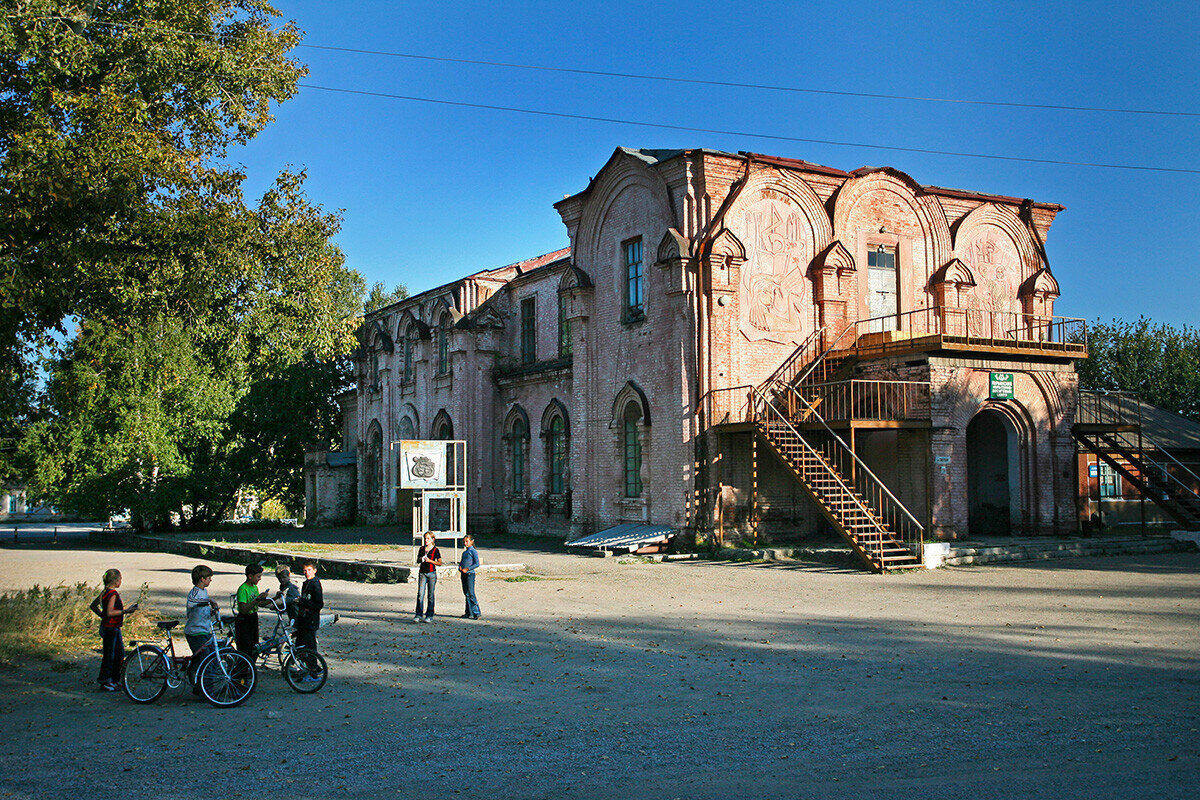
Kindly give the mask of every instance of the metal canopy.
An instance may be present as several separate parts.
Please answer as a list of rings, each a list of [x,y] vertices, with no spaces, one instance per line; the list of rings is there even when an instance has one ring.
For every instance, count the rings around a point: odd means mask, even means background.
[[[640,523],[624,523],[566,543],[567,547],[586,547],[598,549],[619,549],[633,551],[648,545],[665,543],[676,534],[677,530],[669,526]]]

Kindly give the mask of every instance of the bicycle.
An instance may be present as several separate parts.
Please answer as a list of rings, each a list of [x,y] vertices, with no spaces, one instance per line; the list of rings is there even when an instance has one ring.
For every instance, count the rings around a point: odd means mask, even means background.
[[[145,704],[156,702],[168,688],[178,688],[186,681],[193,684],[211,705],[226,708],[240,705],[252,694],[256,686],[257,673],[254,663],[243,654],[229,647],[228,639],[221,641],[217,636],[216,625],[212,626],[210,644],[201,650],[201,660],[193,672],[188,668],[194,656],[180,656],[176,654],[171,630],[179,624],[178,619],[155,623],[166,635],[165,647],[155,644],[131,642],[137,646],[126,660],[122,682],[125,693],[134,702]],[[221,622],[227,624],[230,618],[221,617]]]
[[[276,621],[272,633],[255,647],[255,661],[265,668],[271,656],[275,656],[287,683],[295,691],[301,693],[314,693],[323,687],[328,678],[328,669],[326,661],[322,655],[311,647],[295,645],[288,622],[285,618],[286,602],[279,598],[266,598],[276,615]]]

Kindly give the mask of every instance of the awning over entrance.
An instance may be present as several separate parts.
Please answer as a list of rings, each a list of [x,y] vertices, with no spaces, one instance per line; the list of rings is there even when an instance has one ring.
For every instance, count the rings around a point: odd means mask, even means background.
[[[669,526],[638,523],[624,523],[566,543],[567,547],[585,547],[604,550],[612,549],[632,552],[647,546],[658,544],[664,544],[678,532]]]

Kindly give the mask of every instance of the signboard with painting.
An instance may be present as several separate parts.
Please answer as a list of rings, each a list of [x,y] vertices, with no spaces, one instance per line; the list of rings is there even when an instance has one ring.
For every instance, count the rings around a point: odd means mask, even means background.
[[[443,441],[413,440],[403,440],[399,442],[400,456],[400,473],[399,488],[404,489],[442,489],[446,487],[446,465],[447,443]]]

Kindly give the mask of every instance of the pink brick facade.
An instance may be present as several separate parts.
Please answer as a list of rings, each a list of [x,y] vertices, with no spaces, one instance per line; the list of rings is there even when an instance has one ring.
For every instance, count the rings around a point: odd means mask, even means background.
[[[586,189],[555,204],[570,237],[570,249],[456,281],[368,315],[360,335],[358,392],[348,437],[358,453],[358,512],[368,522],[407,519],[407,501],[395,491],[395,455],[389,443],[404,438],[437,438],[445,427],[468,443],[472,524],[565,536],[628,521],[658,522],[706,535],[718,524],[743,529],[750,523],[750,433],[705,431],[700,400],[714,390],[761,382],[812,333],[870,317],[882,297],[899,316],[947,307],[982,312],[1051,316],[1058,288],[1045,262],[1042,244],[1059,206],[922,186],[893,169],[865,169],[850,173],[797,161],[705,151],[639,151],[618,149]],[[864,433],[861,450],[902,500],[940,537],[964,535],[968,527],[966,431],[977,413],[991,410],[1014,444],[1013,530],[1048,531],[1068,527],[1073,516],[1074,480],[1070,431],[1077,382],[1069,359],[964,358],[941,355],[863,362],[858,372],[930,383],[929,424],[920,430]],[[786,472],[760,451],[759,509],[769,530],[806,533],[822,528],[807,498]],[[988,374],[1000,370],[1015,374],[1012,400],[988,399]],[[640,251],[640,308],[631,312],[628,253]],[[877,292],[876,252],[894,260],[894,283]],[[629,453],[641,455],[638,481],[629,477]]]

